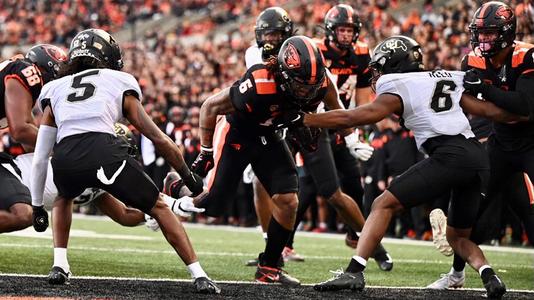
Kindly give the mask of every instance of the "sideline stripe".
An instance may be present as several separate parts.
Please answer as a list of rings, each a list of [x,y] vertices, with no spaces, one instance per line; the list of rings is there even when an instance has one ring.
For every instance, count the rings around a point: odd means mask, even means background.
[[[167,250],[154,250],[130,248],[115,248],[93,247],[70,246],[69,250],[91,251],[106,252],[134,253],[155,254],[163,254],[176,255],[175,251]],[[258,255],[254,253],[236,252],[221,252],[201,251],[197,251],[197,255],[209,256],[232,257],[252,257]],[[434,260],[402,259],[394,259],[394,262],[398,263],[421,264],[437,264],[450,265],[450,260],[445,260],[445,256],[443,260]],[[42,245],[32,245],[13,243],[5,243],[0,244],[0,248],[42,248]],[[306,255],[306,258],[310,259],[325,260],[346,260],[349,256],[320,256]],[[506,268],[534,269],[534,266],[522,264],[491,264],[495,267]]]
[[[127,277],[118,277],[96,276],[72,276],[71,279],[87,279],[106,280],[129,281],[163,282],[167,281],[176,282],[185,282],[190,283],[193,281],[190,279],[158,278],[149,278]],[[386,286],[367,286],[364,288],[379,289],[396,289],[419,290],[426,290],[426,287],[408,287],[400,286],[396,287]],[[0,276],[11,277],[20,277],[43,278],[47,278],[47,275],[25,274],[4,273],[0,273]],[[262,283],[258,283],[251,281],[236,281],[216,280],[217,283],[232,284],[259,285],[266,285]],[[511,292],[524,293],[534,294],[534,290],[527,290],[507,289],[507,292]],[[485,292],[486,290],[482,288],[463,288],[459,289],[455,289],[455,291],[460,291],[464,290],[469,291],[476,291]],[[301,284],[304,286],[312,286],[315,284]]]

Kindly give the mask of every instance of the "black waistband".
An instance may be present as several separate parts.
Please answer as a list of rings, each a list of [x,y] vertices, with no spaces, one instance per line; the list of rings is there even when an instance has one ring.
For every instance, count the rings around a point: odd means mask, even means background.
[[[453,143],[461,142],[469,140],[464,135],[460,134],[456,135],[442,135],[430,138],[425,141],[422,145],[423,148],[427,154],[432,154],[435,150],[437,147]]]

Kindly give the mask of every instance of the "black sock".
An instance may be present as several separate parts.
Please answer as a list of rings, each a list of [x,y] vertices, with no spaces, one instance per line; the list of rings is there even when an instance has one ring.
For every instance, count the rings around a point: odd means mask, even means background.
[[[296,227],[291,233],[289,237],[288,241],[287,241],[285,246],[291,249],[293,249],[294,238],[296,231]]]
[[[365,266],[356,261],[354,258],[352,258],[347,268],[346,267],[346,272],[354,273],[361,272],[365,269]]]
[[[454,255],[453,262],[453,269],[458,272],[464,271],[466,263],[465,262],[459,255],[455,253]]]
[[[279,260],[284,247],[286,244],[292,231],[285,228],[277,222],[273,215],[268,228],[268,238],[265,249],[261,264],[267,266],[277,268]]]
[[[496,275],[493,269],[491,268],[487,268],[482,271],[481,276],[483,283],[486,284],[491,276]]]

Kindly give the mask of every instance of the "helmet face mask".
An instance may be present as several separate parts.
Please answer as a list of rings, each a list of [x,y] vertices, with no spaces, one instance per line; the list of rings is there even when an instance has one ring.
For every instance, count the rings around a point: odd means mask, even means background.
[[[323,58],[321,53],[313,42],[309,38],[302,36],[295,36],[286,40],[281,47],[278,57],[281,85],[281,89],[297,101],[296,105],[305,105],[311,100],[317,97],[318,92],[325,82],[326,75],[326,71]]]
[[[335,44],[338,48],[343,49],[350,49],[353,43],[357,42],[362,25],[358,14],[354,10],[351,6],[344,4],[340,4],[331,8],[327,13],[325,17],[324,25],[327,39]],[[348,27],[353,28],[353,33],[352,38],[350,42],[340,41],[339,36],[338,27]]]
[[[256,21],[254,30],[255,30],[256,41],[259,48],[262,48],[263,52],[263,59],[267,58],[270,56],[276,56],[283,42],[293,34],[293,23],[285,10],[279,7],[270,7],[261,12]],[[279,37],[274,37],[275,33],[279,33]]]
[[[113,37],[103,30],[97,29],[89,29],[78,33],[74,38],[71,43],[68,56],[69,58],[69,62],[78,57],[92,58],[94,61],[93,63],[96,68],[99,63],[109,69],[120,70],[123,66],[120,47]]]
[[[515,38],[516,22],[516,18],[511,8],[505,4],[500,2],[492,1],[484,4],[476,11],[469,26],[469,30],[471,34],[471,45],[475,54],[485,57],[493,57],[503,49],[513,45]]]
[[[67,55],[62,49],[50,44],[40,44],[42,45],[37,45],[29,49],[28,53],[25,56],[26,59],[30,61],[37,66],[38,66],[41,71],[42,76],[45,83],[57,78],[60,70],[60,65],[67,60]]]

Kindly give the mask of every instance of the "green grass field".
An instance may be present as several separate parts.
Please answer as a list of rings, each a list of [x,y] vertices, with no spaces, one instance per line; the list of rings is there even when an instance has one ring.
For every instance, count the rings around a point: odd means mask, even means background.
[[[189,279],[189,275],[178,257],[167,243],[160,232],[149,231],[143,226],[132,228],[122,227],[106,219],[74,219],[68,255],[73,276],[135,277],[140,278],[174,278]],[[252,281],[255,268],[243,266],[245,261],[254,257],[265,247],[261,235],[256,230],[238,230],[226,227],[186,226],[188,232],[202,264],[210,276],[216,280],[233,281]],[[369,286],[391,286],[424,287],[450,269],[452,258],[441,256],[430,243],[414,245],[400,241],[389,240],[384,243],[394,259],[395,265],[392,272],[382,272],[371,259],[365,275]],[[306,257],[306,263],[287,263],[285,269],[304,283],[313,283],[325,280],[331,276],[328,271],[346,267],[350,257],[354,253],[343,244],[342,236],[297,234],[295,245],[297,250]],[[51,235],[50,231],[40,234],[28,229],[20,233],[0,235],[0,273],[35,274],[47,274],[53,261]],[[534,250],[493,248],[485,251],[490,262],[510,289],[527,290],[534,290]],[[466,288],[483,288],[479,276],[470,268],[467,272]]]

